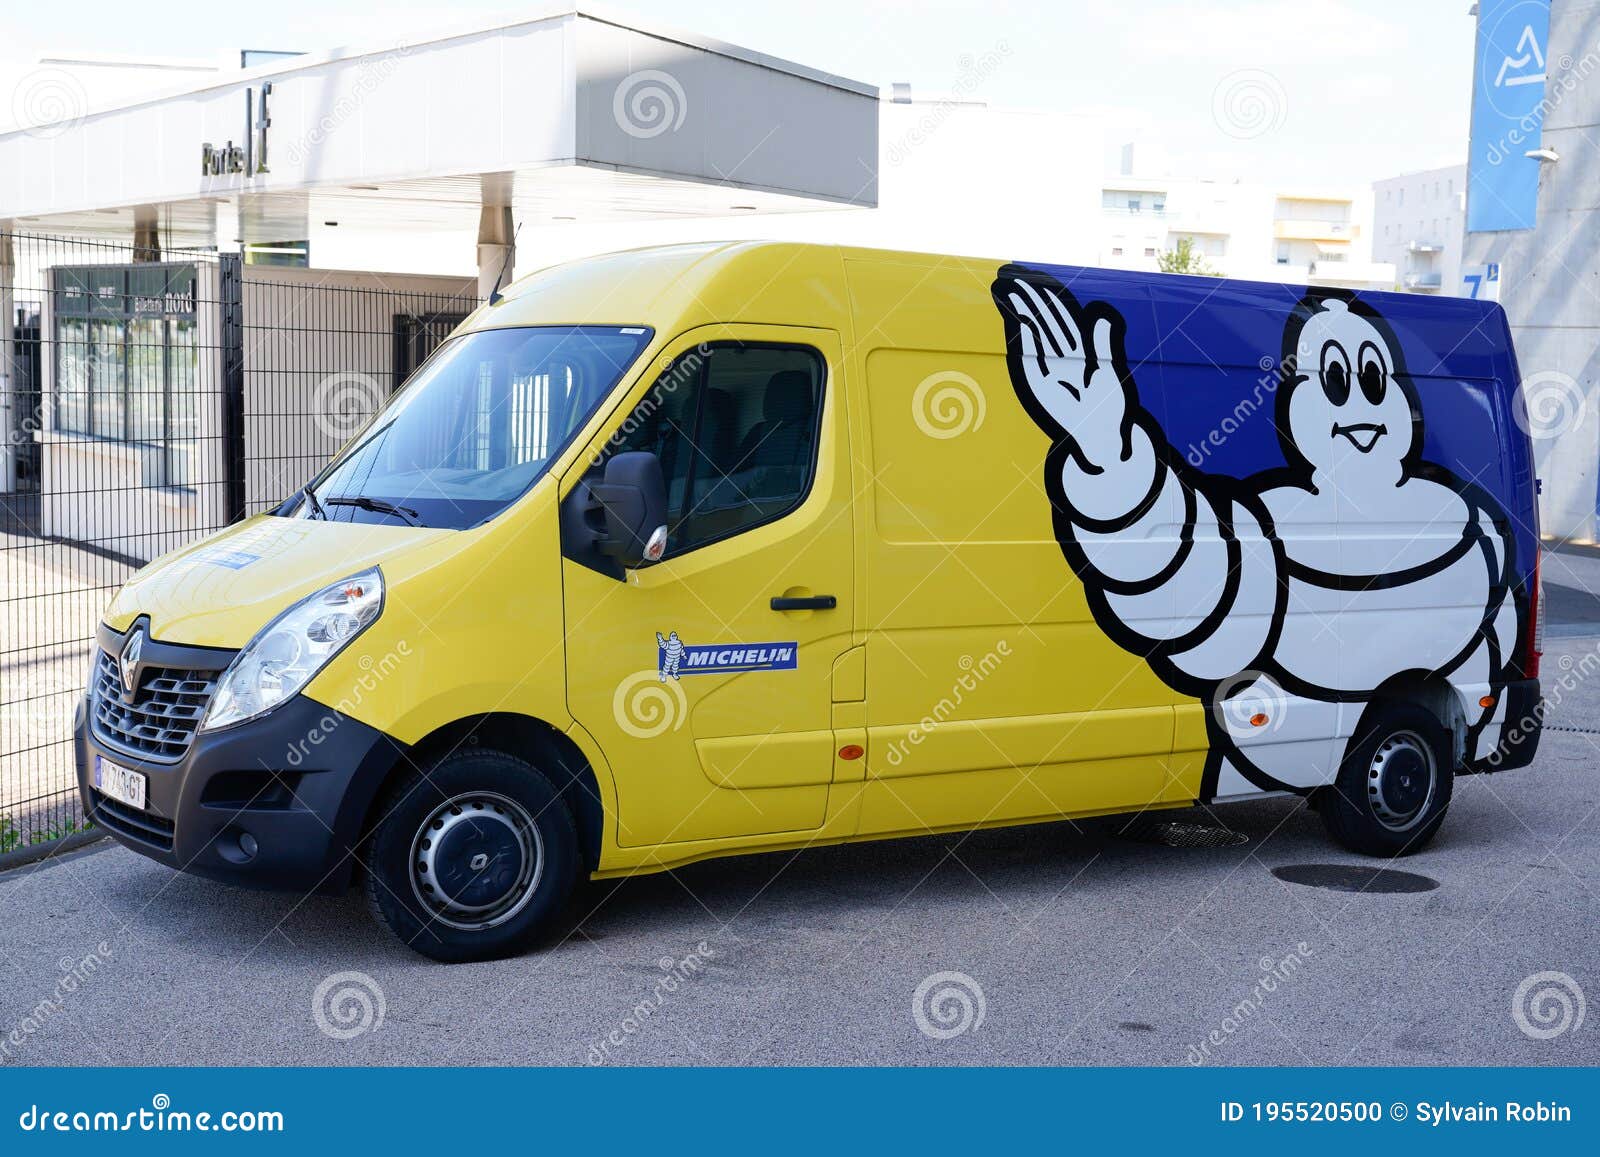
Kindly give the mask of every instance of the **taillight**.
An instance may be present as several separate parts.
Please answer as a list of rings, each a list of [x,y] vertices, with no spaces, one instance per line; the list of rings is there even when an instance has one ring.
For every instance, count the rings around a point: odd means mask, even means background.
[[[1542,579],[1539,548],[1536,544],[1535,567],[1531,584],[1527,644],[1527,657],[1523,672],[1525,678],[1538,678],[1544,639],[1544,605],[1542,595]]]

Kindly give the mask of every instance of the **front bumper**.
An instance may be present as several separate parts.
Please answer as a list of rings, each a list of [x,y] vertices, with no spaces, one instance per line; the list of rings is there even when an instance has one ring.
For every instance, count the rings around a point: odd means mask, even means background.
[[[299,694],[263,716],[217,732],[197,731],[181,759],[154,760],[120,747],[93,727],[92,690],[79,702],[75,723],[75,755],[78,787],[86,816],[125,846],[173,868],[248,887],[336,893],[348,887],[367,809],[405,747],[381,732]],[[138,811],[102,795],[92,784],[96,756],[147,776],[146,811]],[[101,645],[115,655],[122,636],[102,628]],[[177,657],[184,648],[162,643],[163,653]]]

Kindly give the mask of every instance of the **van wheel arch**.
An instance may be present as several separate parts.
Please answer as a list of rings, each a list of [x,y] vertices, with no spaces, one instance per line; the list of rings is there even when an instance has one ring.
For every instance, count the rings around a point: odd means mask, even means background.
[[[1376,688],[1357,726],[1357,735],[1375,711],[1389,704],[1407,704],[1422,707],[1430,712],[1451,737],[1453,766],[1459,769],[1465,757],[1468,721],[1465,707],[1454,687],[1442,676],[1416,670],[1391,676]]]
[[[542,719],[503,711],[468,717],[446,724],[419,740],[392,769],[374,796],[374,802],[384,797],[384,792],[414,766],[421,766],[457,748],[479,747],[497,750],[525,759],[549,779],[570,811],[577,832],[585,869],[593,872],[599,865],[604,821],[604,807],[595,772],[575,742]],[[363,820],[363,838],[369,836],[377,817],[374,806]]]

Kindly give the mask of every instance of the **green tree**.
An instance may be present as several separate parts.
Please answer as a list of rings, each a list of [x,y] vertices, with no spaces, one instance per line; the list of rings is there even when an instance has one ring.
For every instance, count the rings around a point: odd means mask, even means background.
[[[1163,272],[1188,274],[1202,276],[1223,276],[1220,272],[1209,265],[1202,254],[1195,249],[1192,239],[1184,237],[1177,241],[1176,247],[1157,256],[1158,268]]]

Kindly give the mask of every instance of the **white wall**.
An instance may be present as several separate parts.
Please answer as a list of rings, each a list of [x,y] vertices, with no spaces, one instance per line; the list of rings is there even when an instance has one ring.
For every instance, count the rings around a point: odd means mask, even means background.
[[[1499,299],[1509,317],[1531,421],[1537,471],[1542,482],[1541,529],[1546,536],[1588,542],[1596,540],[1597,475],[1600,471],[1600,310],[1595,287],[1600,275],[1600,212],[1594,192],[1600,185],[1600,156],[1593,144],[1595,122],[1600,121],[1600,89],[1591,76],[1567,87],[1548,87],[1541,145],[1558,153],[1560,161],[1541,166],[1536,229],[1465,235],[1464,264],[1500,264]],[[1600,43],[1600,4],[1560,3],[1552,6],[1547,59],[1592,63],[1595,45]]]

